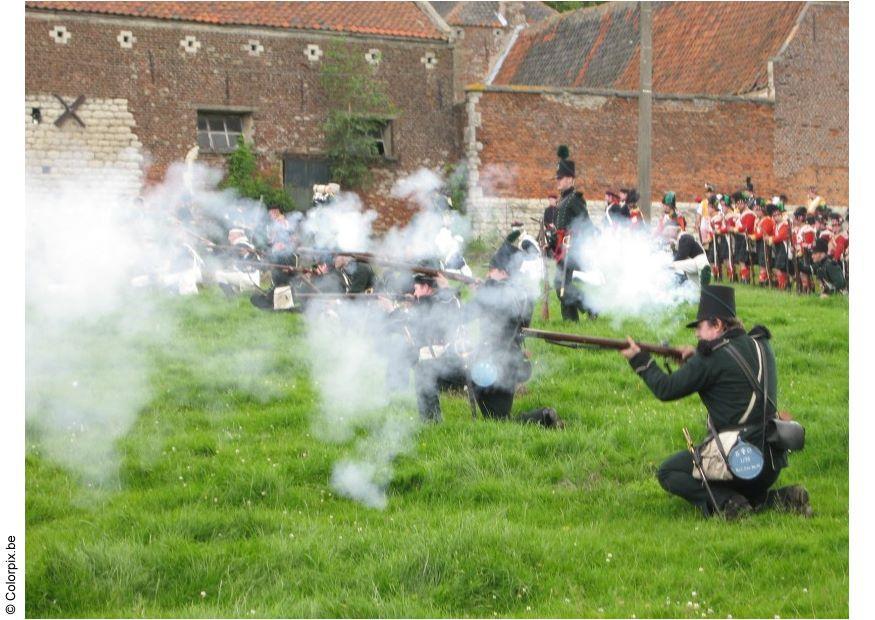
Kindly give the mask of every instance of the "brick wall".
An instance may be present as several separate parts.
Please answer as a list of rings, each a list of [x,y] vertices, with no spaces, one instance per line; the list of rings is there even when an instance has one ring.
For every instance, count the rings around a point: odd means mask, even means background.
[[[455,99],[458,104],[465,100],[465,86],[472,83],[480,83],[484,82],[491,68],[509,40],[514,28],[498,28],[467,26],[453,26],[454,38],[454,43],[456,54]]]
[[[830,205],[848,205],[848,120],[849,102],[848,3],[813,3],[808,6],[795,35],[773,64],[775,99],[775,171],[790,198],[801,201],[805,198],[807,186],[814,183]]]
[[[490,197],[526,205],[524,212],[537,207],[526,200],[540,199],[555,189],[556,146],[568,144],[578,172],[577,186],[593,204],[594,215],[601,216],[596,201],[602,200],[605,189],[637,185],[637,100],[633,98],[546,93],[470,92],[467,110],[469,125],[466,135],[466,152],[476,168],[469,193],[490,213],[496,208]],[[743,102],[703,100],[658,100],[653,105],[652,199],[657,202],[666,191],[675,190],[679,202],[692,202],[708,180],[719,188],[735,190],[742,186],[746,175],[751,175],[757,191],[769,195],[777,190],[772,169],[773,107],[767,102]],[[493,215],[478,216],[478,231],[488,229]]]
[[[161,178],[168,165],[182,158],[196,142],[197,109],[225,109],[251,113],[252,137],[262,167],[276,173],[278,182],[283,154],[317,157],[324,152],[321,124],[325,117],[325,102],[319,83],[319,63],[304,56],[307,45],[318,45],[324,51],[333,39],[324,34],[243,27],[224,27],[145,19],[88,16],[27,10],[26,15],[26,97],[33,98],[58,93],[73,98],[84,93],[83,114],[96,99],[124,99],[136,125],[133,130],[151,167],[147,171],[150,182]],[[382,227],[409,218],[409,209],[386,196],[395,179],[422,166],[435,168],[458,158],[458,144],[453,105],[453,50],[447,42],[347,36],[345,41],[353,52],[363,55],[373,48],[381,52],[381,62],[371,67],[375,79],[382,81],[400,113],[394,124],[395,159],[375,169],[375,184],[363,194],[367,205],[380,210]],[[196,38],[195,51],[187,51],[181,44],[188,37]],[[126,47],[120,39],[123,30],[135,38]],[[423,60],[429,53],[438,61],[429,69]],[[221,164],[223,157],[204,155],[202,159]],[[253,40],[261,48],[256,55],[247,48]],[[66,35],[56,35],[58,26],[65,28]]]

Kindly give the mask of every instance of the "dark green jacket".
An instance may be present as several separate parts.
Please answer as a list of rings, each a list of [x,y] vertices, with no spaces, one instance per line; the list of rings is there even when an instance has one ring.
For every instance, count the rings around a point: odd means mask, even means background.
[[[747,334],[741,329],[730,330],[714,341],[701,341],[695,354],[672,374],[666,374],[652,359],[648,353],[641,352],[630,360],[630,364],[657,398],[663,401],[677,400],[693,393],[698,393],[717,431],[740,425],[745,412],[751,410],[744,424],[750,431],[744,435],[749,442],[762,448],[763,432],[763,399],[757,390],[756,394],[742,370],[726,349],[730,343],[748,363],[756,377],[760,371],[761,366],[753,339],[760,343],[768,376],[768,393],[774,403],[778,403],[777,374],[775,359],[769,341],[771,335],[767,329],[757,325]],[[774,451],[775,465],[781,467],[786,465],[786,454]],[[770,405],[767,412],[768,419],[775,416],[774,406]]]
[[[590,225],[586,203],[582,193],[574,190],[574,187],[563,191],[557,204],[558,209],[556,219],[556,225],[557,229],[573,229],[579,225],[586,226]]]
[[[352,260],[343,268],[348,293],[361,293],[373,288],[375,284],[375,275],[372,267],[367,263]]]
[[[840,266],[837,262],[829,258],[825,258],[818,263],[813,263],[813,267],[815,274],[821,281],[825,283],[824,292],[831,294],[835,293],[845,288],[846,282]]]

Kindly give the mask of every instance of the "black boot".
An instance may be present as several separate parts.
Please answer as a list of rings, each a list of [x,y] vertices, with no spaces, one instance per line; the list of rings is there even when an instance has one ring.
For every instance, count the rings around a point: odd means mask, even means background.
[[[807,518],[813,516],[813,511],[809,503],[810,499],[807,491],[802,485],[793,485],[774,490],[769,490],[766,502],[768,507],[782,511],[795,513]]]
[[[722,511],[724,518],[728,521],[733,521],[738,520],[750,514],[753,510],[748,500],[742,495],[737,494],[732,496],[723,504]]]

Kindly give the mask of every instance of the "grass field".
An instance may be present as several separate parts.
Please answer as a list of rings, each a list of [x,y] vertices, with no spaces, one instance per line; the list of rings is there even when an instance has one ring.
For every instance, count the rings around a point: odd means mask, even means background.
[[[782,474],[778,484],[802,483],[809,489],[816,514],[811,520],[766,512],[735,524],[703,519],[684,501],[666,495],[654,475],[664,456],[683,448],[682,426],[702,435],[704,412],[697,398],[660,404],[616,352],[565,349],[538,342],[527,343],[538,367],[515,411],[551,404],[568,423],[565,431],[472,419],[464,395],[443,396],[444,424],[420,429],[414,450],[398,458],[385,511],[370,509],[330,493],[331,466],[351,448],[315,439],[311,425],[312,413],[319,405],[302,353],[302,317],[259,312],[244,298],[230,301],[215,293],[164,302],[164,310],[181,321],[174,338],[155,344],[144,337],[140,353],[150,360],[150,400],[116,447],[121,463],[108,482],[90,485],[48,459],[39,433],[29,426],[26,462],[26,612],[28,617],[277,617],[324,616],[707,617],[844,617],[848,615],[849,476],[848,471],[848,298],[823,300],[739,287],[737,304],[747,327],[762,323],[771,329],[778,362],[781,407],[793,411],[808,429],[807,446]],[[656,341],[645,326],[626,325],[620,332],[604,319],[570,328],[560,323],[554,295],[549,328]],[[76,346],[90,346],[113,336],[96,328],[75,333]],[[692,343],[692,333],[678,326],[670,339],[675,344]]]

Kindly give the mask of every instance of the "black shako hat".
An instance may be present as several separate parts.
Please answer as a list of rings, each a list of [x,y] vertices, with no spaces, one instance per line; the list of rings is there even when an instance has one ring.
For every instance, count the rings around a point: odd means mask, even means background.
[[[700,321],[715,318],[728,319],[736,317],[735,295],[733,287],[714,285],[706,285],[701,288],[701,293],[697,316],[695,321],[688,323],[686,327],[691,328],[695,328]]]
[[[420,273],[415,273],[413,276],[413,281],[415,284],[426,285],[430,286],[432,288],[437,288],[436,280],[434,276],[429,275]]]
[[[565,177],[575,177],[575,162],[569,159],[570,153],[569,148],[565,145],[560,145],[557,149],[557,153],[559,160],[557,167],[556,177],[557,179]]]
[[[812,253],[829,253],[829,244],[828,240],[824,237],[818,237],[815,242],[812,249]]]

